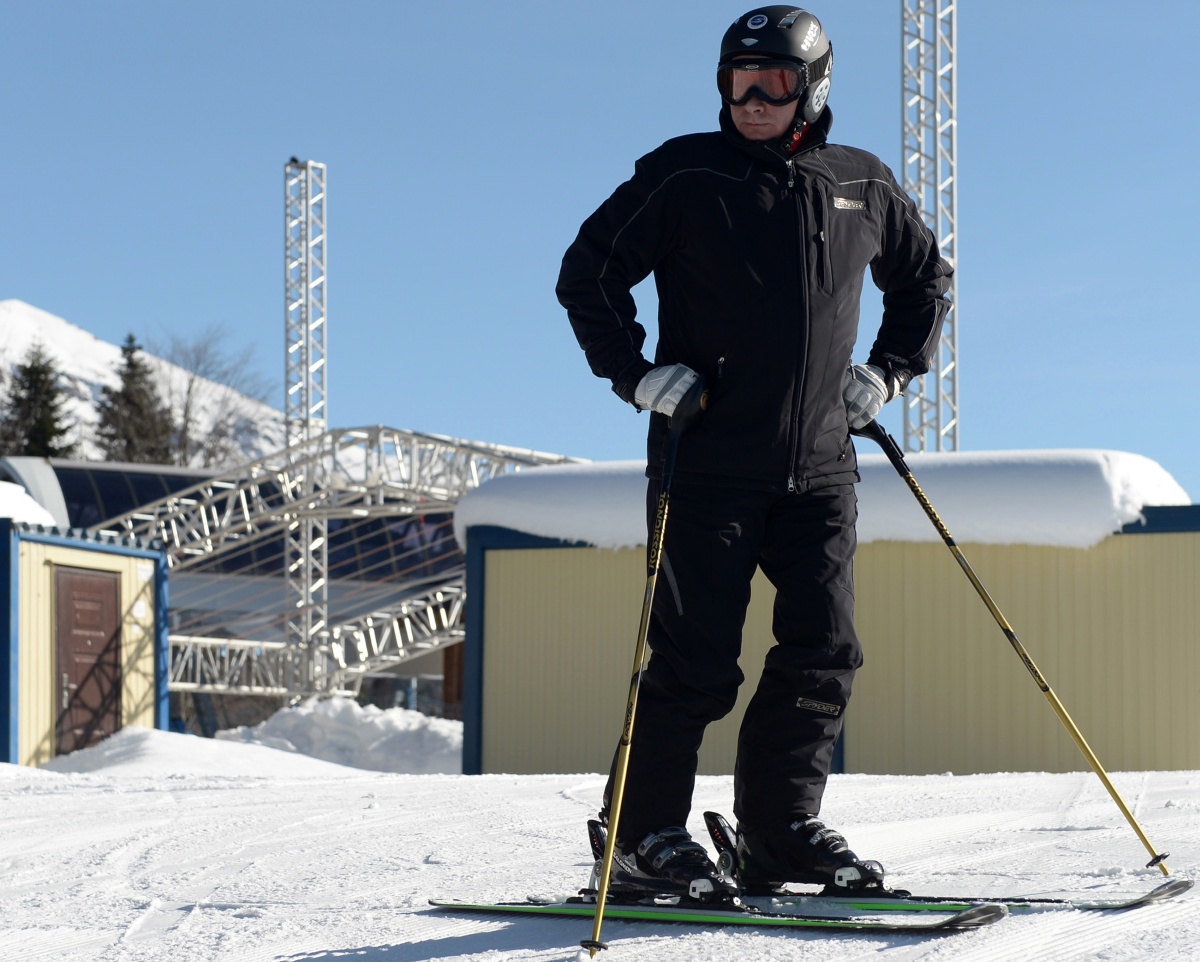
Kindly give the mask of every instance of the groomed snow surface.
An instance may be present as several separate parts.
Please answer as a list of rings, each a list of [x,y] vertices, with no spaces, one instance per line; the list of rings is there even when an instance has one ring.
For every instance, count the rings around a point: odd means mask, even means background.
[[[584,824],[598,806],[603,780],[598,774],[521,776],[394,773],[340,765],[295,751],[303,746],[375,769],[399,768],[456,752],[462,728],[410,712],[362,710],[348,702],[312,702],[220,740],[129,728],[93,748],[57,759],[41,770],[0,764],[0,942],[7,958],[26,960],[275,960],[279,962],[350,959],[368,962],[565,960],[583,959],[577,943],[591,934],[590,920],[473,916],[431,909],[431,896],[494,900],[569,893],[585,883],[591,865]],[[1093,774],[1081,773],[904,777],[851,775],[833,777],[823,815],[847,834],[858,852],[889,865],[892,884],[928,894],[996,896],[1138,893],[1162,878],[1144,867],[1147,855]],[[757,959],[838,962],[1097,960],[1194,960],[1200,939],[1200,895],[1191,893],[1174,902],[1111,915],[1055,910],[1012,916],[988,929],[933,937],[769,931],[606,921],[607,960],[738,962]],[[1115,773],[1115,781],[1151,838],[1170,852],[1173,874],[1200,872],[1200,772]],[[703,809],[730,810],[731,778],[701,777],[690,827],[701,838]]]

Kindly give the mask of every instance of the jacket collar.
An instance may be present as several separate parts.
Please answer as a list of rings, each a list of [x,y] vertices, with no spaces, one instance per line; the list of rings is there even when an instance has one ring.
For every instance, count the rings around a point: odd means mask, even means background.
[[[785,145],[791,136],[790,129],[786,139],[779,141],[751,141],[741,135],[737,130],[733,122],[729,105],[723,103],[719,117],[721,130],[727,140],[739,149],[752,156],[764,160],[773,159],[787,163],[789,156]],[[826,143],[828,134],[832,124],[832,112],[827,106],[810,126],[798,151],[793,156],[798,156]]]

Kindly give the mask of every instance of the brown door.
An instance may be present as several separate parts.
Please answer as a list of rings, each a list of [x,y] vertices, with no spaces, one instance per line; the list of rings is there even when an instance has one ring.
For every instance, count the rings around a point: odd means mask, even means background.
[[[55,702],[58,708],[56,754],[62,754],[90,746],[120,728],[121,661],[120,656],[120,574],[61,567],[55,567],[57,668],[55,682]]]
[[[465,643],[459,642],[443,649],[443,689],[444,717],[452,719],[462,719],[464,653]]]

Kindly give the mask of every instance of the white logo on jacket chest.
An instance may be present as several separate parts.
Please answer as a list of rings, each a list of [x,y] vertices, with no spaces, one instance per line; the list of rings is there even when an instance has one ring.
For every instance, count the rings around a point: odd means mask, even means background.
[[[866,211],[867,205],[865,200],[834,196],[833,203],[834,208],[843,210]]]

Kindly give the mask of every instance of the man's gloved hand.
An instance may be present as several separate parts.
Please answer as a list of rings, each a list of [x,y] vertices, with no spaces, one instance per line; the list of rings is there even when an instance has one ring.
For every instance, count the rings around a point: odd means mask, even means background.
[[[902,391],[903,385],[899,379],[887,377],[882,369],[873,364],[851,366],[845,373],[843,380],[843,396],[851,429],[861,428],[876,418],[885,403],[893,399]]]
[[[669,417],[674,414],[676,408],[680,401],[698,379],[699,374],[682,364],[673,364],[653,368],[642,378],[635,390],[634,399],[639,409],[648,409]]]

